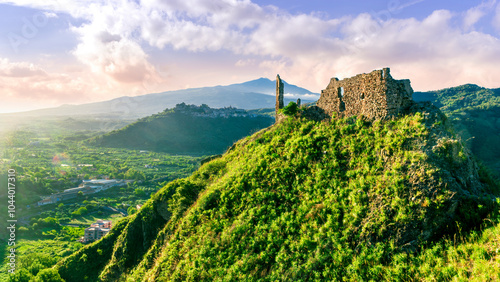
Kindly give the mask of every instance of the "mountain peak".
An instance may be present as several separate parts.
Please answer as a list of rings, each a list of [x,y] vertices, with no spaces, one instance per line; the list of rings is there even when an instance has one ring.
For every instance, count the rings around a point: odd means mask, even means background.
[[[276,90],[276,80],[271,80],[267,78],[262,77],[257,79],[237,84],[233,84],[228,86],[226,86],[236,90],[241,90],[245,89],[253,92],[262,93],[270,95],[274,95]],[[316,94],[306,89],[299,87],[295,85],[287,83],[285,80],[282,80],[285,86],[285,93],[296,94],[294,95]]]

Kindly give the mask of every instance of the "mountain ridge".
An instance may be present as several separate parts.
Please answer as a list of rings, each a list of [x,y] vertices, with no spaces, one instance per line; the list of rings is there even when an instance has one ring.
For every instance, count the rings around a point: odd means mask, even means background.
[[[161,151],[173,154],[202,155],[222,153],[239,139],[274,123],[274,118],[267,116],[253,114],[241,109],[232,108],[212,109],[206,105],[198,106],[181,103],[171,109],[167,109],[160,113],[143,118],[118,130],[115,130],[86,141],[95,146],[127,148],[131,149]]]
[[[160,112],[167,108],[171,108],[180,103],[194,104],[197,105],[206,104],[214,108],[221,108],[231,106],[243,109],[254,109],[270,107],[274,106],[275,98],[272,96],[275,90],[275,82],[265,78],[260,78],[255,80],[223,86],[202,87],[168,91],[157,93],[153,93],[137,96],[123,96],[104,101],[75,105],[62,105],[58,107],[34,110],[25,112],[4,114],[0,114],[0,116],[8,117],[17,116],[32,116],[91,115],[105,115],[117,117],[124,116],[128,118],[134,117],[139,118]],[[317,95],[306,89],[286,83],[286,91],[297,96],[312,95]],[[287,99],[287,102],[297,99]],[[312,101],[307,99],[302,99],[307,102]]]

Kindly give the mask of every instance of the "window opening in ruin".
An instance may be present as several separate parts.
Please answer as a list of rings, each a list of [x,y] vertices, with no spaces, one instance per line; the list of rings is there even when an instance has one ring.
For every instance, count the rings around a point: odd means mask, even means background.
[[[360,99],[361,97],[362,101],[365,97],[364,93],[361,93]]]
[[[344,101],[340,100],[339,110],[340,112],[345,111],[345,105]]]
[[[340,87],[336,90],[338,90],[339,106],[339,110],[340,112],[345,111],[345,104],[343,100],[342,99],[344,95],[344,88],[342,87]]]

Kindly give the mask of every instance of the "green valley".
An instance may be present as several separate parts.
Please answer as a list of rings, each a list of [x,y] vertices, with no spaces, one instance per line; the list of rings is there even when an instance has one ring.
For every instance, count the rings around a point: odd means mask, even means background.
[[[13,131],[4,130],[1,141],[0,164],[1,171],[16,170],[16,187],[15,202],[17,223],[16,236],[16,244],[18,268],[29,270],[31,275],[36,276],[41,269],[51,266],[61,259],[84,246],[77,241],[83,234],[85,228],[98,219],[110,219],[115,223],[125,216],[136,211],[136,205],[144,204],[148,198],[168,182],[179,177],[186,177],[196,169],[203,157],[177,156],[156,152],[122,149],[97,148],[84,145],[81,141],[100,133],[103,128],[101,122],[89,117],[76,119],[64,118],[46,119],[18,125]],[[83,180],[97,178],[128,179],[126,186],[109,188],[105,191],[82,196],[42,206],[37,205],[41,198],[80,185]],[[3,263],[0,269],[0,280],[7,281],[7,264]],[[0,219],[6,223],[7,205],[2,204]],[[7,203],[7,190],[0,191],[0,202]],[[1,253],[6,254],[7,241],[1,240]],[[116,120],[106,124],[112,127],[124,122]],[[1,174],[0,181],[7,184],[7,174]],[[0,232],[3,238],[8,238],[7,230],[3,228]]]

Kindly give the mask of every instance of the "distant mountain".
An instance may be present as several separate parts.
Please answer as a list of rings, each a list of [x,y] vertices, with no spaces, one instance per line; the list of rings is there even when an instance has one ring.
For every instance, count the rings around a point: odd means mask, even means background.
[[[151,116],[143,118],[119,130],[115,130],[101,136],[96,137],[87,141],[94,146],[113,147],[166,152],[174,154],[185,154],[196,155],[221,154],[236,141],[274,123],[274,118],[267,116],[253,114],[241,109],[232,108],[213,109],[205,105],[200,106],[188,105],[182,103],[173,108]]]
[[[120,117],[133,118],[139,118],[160,112],[167,108],[172,108],[177,104],[182,103],[199,105],[206,104],[212,108],[233,107],[245,109],[274,108],[275,102],[275,82],[265,78],[264,78],[233,85],[196,88],[164,92],[132,97],[125,96],[107,101],[91,103],[79,105],[64,105],[59,107],[43,109],[13,114],[5,114],[0,116],[35,116],[39,117],[48,116],[65,116],[88,115],[97,115],[114,118]],[[289,93],[297,97],[314,94],[309,90],[292,85],[285,82],[285,93]],[[289,99],[285,98],[285,103],[296,99]],[[303,99],[304,102],[311,102],[307,99]]]
[[[245,92],[243,91],[247,91],[266,94],[275,96],[276,90],[276,80],[272,81],[266,78],[261,78],[254,80],[250,81],[239,84],[235,84],[228,86],[235,90]],[[305,95],[308,94],[315,94],[308,90],[294,85],[289,84],[284,80],[284,87],[285,93]]]
[[[498,178],[500,174],[500,88],[494,89],[490,89],[471,84],[464,85],[435,91],[421,92],[415,92],[412,98],[416,101],[430,101],[441,109],[449,118],[452,122],[457,132],[476,157],[493,170]]]

